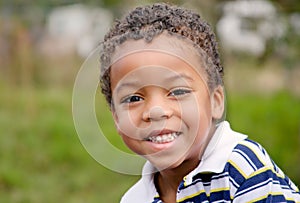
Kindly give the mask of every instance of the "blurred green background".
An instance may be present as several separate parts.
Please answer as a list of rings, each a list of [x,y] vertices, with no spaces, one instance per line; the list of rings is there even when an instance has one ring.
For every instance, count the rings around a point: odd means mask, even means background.
[[[104,31],[114,18],[123,15],[130,7],[156,1],[145,1],[129,0],[124,6],[124,1],[116,0],[90,0],[82,2],[71,0],[58,1],[52,0],[23,1],[18,0],[0,0],[0,150],[0,202],[73,202],[118,202],[122,195],[139,177],[115,173],[97,163],[85,150],[81,144],[75,130],[72,115],[72,90],[77,73],[85,59],[86,55],[100,41]],[[275,22],[279,24],[279,30],[273,32],[281,34],[264,37],[263,50],[255,52],[227,47],[226,42],[220,42],[220,49],[225,70],[225,83],[227,91],[227,119],[231,122],[233,129],[249,135],[250,138],[259,142],[264,146],[275,161],[296,184],[300,185],[300,41],[300,26],[298,22],[300,14],[300,2],[296,0],[273,0],[272,5],[276,10]],[[75,8],[101,9],[100,14],[105,16],[90,16],[84,24],[97,18],[97,30],[90,31],[97,36],[85,35],[84,30],[92,27],[77,27],[78,35],[71,29],[80,24],[80,18],[73,18],[69,32],[62,23],[53,16],[58,16],[57,9],[74,7],[76,2]],[[224,39],[216,26],[226,14],[222,6],[232,1],[218,0],[205,1],[193,0],[188,1],[168,1],[198,10],[202,16],[212,24],[220,39]],[[242,29],[257,31],[257,26],[264,17],[257,17],[245,16]],[[121,142],[110,119],[104,127],[109,140],[119,146]],[[103,100],[100,93],[96,96],[99,100],[97,112],[102,118],[111,118]]]

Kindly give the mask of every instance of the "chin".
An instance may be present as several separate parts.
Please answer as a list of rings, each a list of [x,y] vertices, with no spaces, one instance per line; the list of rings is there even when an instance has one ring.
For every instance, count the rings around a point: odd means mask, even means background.
[[[148,161],[150,161],[152,165],[154,165],[157,170],[161,171],[166,170],[170,170],[174,169],[178,167],[184,162],[183,158],[178,159],[168,159],[152,158],[147,157]]]

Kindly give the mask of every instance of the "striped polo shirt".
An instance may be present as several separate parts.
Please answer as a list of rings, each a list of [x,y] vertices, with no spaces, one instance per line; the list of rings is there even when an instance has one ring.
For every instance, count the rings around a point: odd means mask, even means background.
[[[271,159],[265,150],[261,145],[248,139],[246,135],[241,134],[231,130],[229,123],[225,121],[220,124],[201,158],[200,164],[183,179],[178,188],[177,195],[177,202],[183,203],[194,202],[239,202],[243,203],[248,202],[300,202],[300,194],[298,189],[292,182]],[[121,199],[121,203],[161,203],[159,196],[154,184],[154,176],[155,168],[147,161],[143,169],[143,174],[141,178],[135,185],[131,187]]]

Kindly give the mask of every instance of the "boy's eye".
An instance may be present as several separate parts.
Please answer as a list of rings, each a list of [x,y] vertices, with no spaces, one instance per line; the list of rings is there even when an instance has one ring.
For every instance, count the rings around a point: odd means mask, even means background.
[[[123,103],[130,103],[137,102],[143,100],[143,98],[139,96],[135,95],[131,95],[133,96],[129,96],[125,98],[120,102]]]
[[[178,96],[181,96],[187,94],[191,92],[191,90],[187,89],[174,89],[176,90],[172,90],[168,95],[169,96],[176,96],[174,97]]]

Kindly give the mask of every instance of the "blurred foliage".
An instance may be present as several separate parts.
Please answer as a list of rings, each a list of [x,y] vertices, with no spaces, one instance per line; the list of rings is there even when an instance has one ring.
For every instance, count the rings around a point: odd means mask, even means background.
[[[289,13],[298,12],[300,11],[300,2],[297,0],[269,0],[274,3],[275,3],[275,4],[280,11],[285,13]]]
[[[154,0],[128,0],[124,6],[124,1],[120,0],[85,0],[84,2],[79,0],[25,0],[27,1],[19,0],[0,0],[0,7],[6,7],[15,10],[21,10],[26,7],[37,7],[41,8],[46,11],[54,7],[65,5],[80,3],[81,4],[83,3],[87,5],[96,6],[100,6],[114,10],[120,11],[122,7],[145,4],[159,2],[165,2],[182,5],[187,4],[186,0],[160,0],[162,1]],[[202,10],[202,11],[207,13],[206,17],[211,17],[214,15],[218,15],[219,11],[215,9],[215,5],[230,1],[232,0],[212,0],[208,1],[202,0],[189,0],[188,4],[192,5],[193,8]],[[281,12],[285,13],[300,12],[300,2],[297,0],[268,0],[273,2],[280,11]],[[209,11],[206,10],[209,9]]]
[[[1,156],[0,175],[0,202],[14,203],[25,202],[118,202],[120,196],[137,178],[114,173],[102,167],[90,157],[81,144],[74,129],[71,108],[71,91],[67,91],[60,89],[39,89],[31,90],[9,88],[1,86],[0,104],[1,108],[0,115],[0,152]]]

